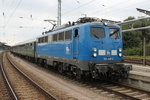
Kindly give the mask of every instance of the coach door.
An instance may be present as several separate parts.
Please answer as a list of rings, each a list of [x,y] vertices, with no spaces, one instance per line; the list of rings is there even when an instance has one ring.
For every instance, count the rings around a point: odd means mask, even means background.
[[[77,28],[76,27],[73,31],[73,58],[76,59],[78,58],[78,52],[79,54],[78,49],[79,35],[79,29]]]

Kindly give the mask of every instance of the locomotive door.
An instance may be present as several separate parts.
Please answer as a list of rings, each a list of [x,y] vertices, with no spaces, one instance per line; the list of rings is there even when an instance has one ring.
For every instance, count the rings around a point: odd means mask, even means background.
[[[73,58],[76,59],[78,58],[78,49],[79,35],[79,28],[75,28],[73,31]]]

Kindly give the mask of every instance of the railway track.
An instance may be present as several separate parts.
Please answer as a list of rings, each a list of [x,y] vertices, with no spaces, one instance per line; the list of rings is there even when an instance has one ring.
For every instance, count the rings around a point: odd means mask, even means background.
[[[4,100],[9,100],[10,98],[14,98],[12,92],[11,94],[9,87],[8,89],[8,84],[7,83],[4,79],[4,77],[1,70],[0,71],[0,88],[1,86],[0,91],[0,98]],[[1,66],[0,65],[0,67],[1,67]]]
[[[12,89],[13,100],[21,100],[28,99],[45,100],[57,100],[59,99],[55,97],[49,93],[44,89],[40,86],[34,81],[30,78],[24,73],[15,66],[10,60],[5,53],[3,56],[2,64],[1,68],[3,69],[3,74],[5,74],[5,81],[6,79],[9,83],[9,87],[11,91]]]
[[[143,90],[128,86],[118,83],[112,82],[105,82],[95,81],[91,82],[90,80],[90,82],[88,81],[84,82],[86,81],[77,81],[75,78],[66,76],[67,75],[63,76],[61,75],[63,74],[59,74],[54,70],[53,69],[54,74],[58,75],[58,77],[63,77],[61,78],[66,79],[74,83],[78,84],[82,86],[84,86],[91,89],[100,94],[111,97],[116,98],[118,98],[120,100],[150,100],[150,92],[148,91]]]
[[[124,85],[119,83],[109,82],[105,82],[101,81],[103,82],[96,81],[98,82],[93,81],[95,82],[85,82],[81,81],[79,82],[73,79],[71,80],[75,82],[73,83],[80,84],[82,86],[84,86],[91,89],[97,93],[104,95],[108,97],[117,98],[114,100],[150,100],[150,92],[148,91],[143,90],[139,89]]]
[[[75,82],[73,83],[80,84],[82,86],[84,86],[91,89],[100,94],[114,98],[116,98],[120,100],[150,100],[150,92],[148,91],[143,90],[136,88],[125,85],[120,83],[114,82],[107,82],[101,81],[101,82],[97,80],[98,81],[91,81],[93,82],[89,81],[91,82],[87,81],[88,82],[82,81],[78,81],[72,77],[65,76],[61,76],[62,75],[61,74],[57,74],[60,75],[60,76],[57,77],[66,77],[71,80],[69,81]]]
[[[127,56],[124,60],[124,62],[137,64],[143,64],[143,59],[139,58],[127,58]],[[146,59],[146,65],[150,65],[150,59]]]
[[[51,71],[51,72],[59,77],[62,77],[63,79],[67,79],[66,78],[71,82],[78,84],[82,85],[80,86],[86,86],[84,87],[89,88],[93,90],[98,93],[103,94],[105,94],[107,96],[111,96],[115,98],[118,98],[120,100],[150,100],[150,92],[149,92],[142,90],[138,89],[128,86],[127,86],[120,84],[112,82],[98,82],[100,81],[96,82],[95,81],[93,82],[85,82],[81,81],[81,82],[75,80],[74,78],[66,76],[61,76],[63,75],[59,74],[54,70]]]
[[[150,92],[138,89],[128,86],[116,83],[112,83],[111,81],[110,83],[106,82],[108,83],[97,84],[93,84],[91,85],[97,89],[102,89],[102,90],[111,94],[112,94],[122,97],[122,99],[131,100],[150,100]]]
[[[2,61],[2,56],[1,55],[3,54],[0,54],[0,88],[1,86],[0,91],[0,98],[3,100],[11,100],[9,99],[15,100],[15,94],[13,90],[10,85],[9,81],[8,81],[3,69],[2,66],[1,59]]]

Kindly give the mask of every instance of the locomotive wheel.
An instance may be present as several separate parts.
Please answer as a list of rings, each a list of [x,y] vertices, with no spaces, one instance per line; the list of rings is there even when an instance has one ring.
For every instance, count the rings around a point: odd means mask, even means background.
[[[59,66],[58,64],[58,69],[59,73],[61,73],[62,75],[63,71],[63,67],[61,63]]]
[[[80,69],[76,69],[76,79],[80,81],[80,79],[81,81],[83,77],[82,76],[82,71]]]
[[[48,65],[46,64],[43,65],[45,66],[43,67],[48,68]]]

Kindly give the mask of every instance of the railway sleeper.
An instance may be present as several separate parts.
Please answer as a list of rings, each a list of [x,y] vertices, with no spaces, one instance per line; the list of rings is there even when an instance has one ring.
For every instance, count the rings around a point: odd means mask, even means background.
[[[129,93],[125,93],[128,95],[138,95],[140,93],[138,92],[133,92]],[[119,92],[120,92],[120,91],[119,90]]]
[[[139,94],[132,97],[143,99],[141,98],[146,98],[147,96],[147,94]]]

